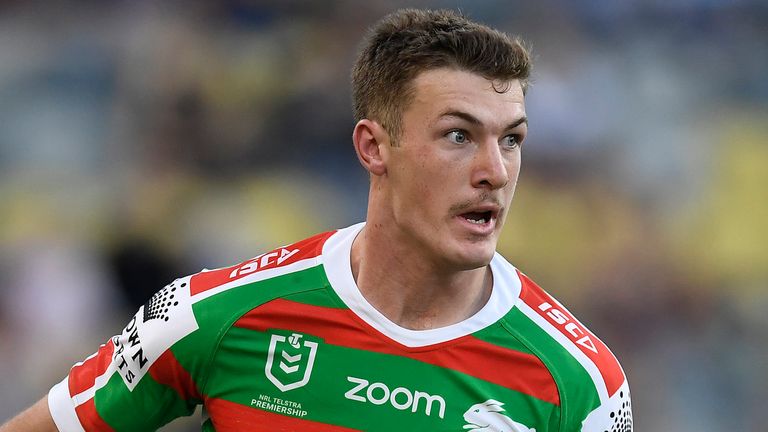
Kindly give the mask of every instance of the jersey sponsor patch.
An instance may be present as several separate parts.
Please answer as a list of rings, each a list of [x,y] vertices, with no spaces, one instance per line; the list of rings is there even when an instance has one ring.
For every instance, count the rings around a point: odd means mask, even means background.
[[[445,398],[440,395],[434,395],[418,390],[411,390],[401,386],[393,389],[384,382],[372,382],[363,378],[348,376],[346,380],[353,384],[352,388],[345,392],[344,397],[349,400],[377,405],[388,405],[398,410],[407,410],[413,413],[421,413],[430,417],[434,411],[441,420],[445,417],[446,403]]]
[[[132,391],[154,362],[174,344],[198,328],[193,312],[190,296],[189,276],[175,281],[158,292],[136,313],[119,335],[111,338],[115,347],[112,359],[117,370],[127,387]]]

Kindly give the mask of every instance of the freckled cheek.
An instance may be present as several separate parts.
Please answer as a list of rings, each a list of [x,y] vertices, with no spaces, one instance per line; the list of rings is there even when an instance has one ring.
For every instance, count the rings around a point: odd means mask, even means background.
[[[446,175],[448,165],[431,160],[429,155],[421,155],[414,164],[415,172],[412,172],[412,180],[419,191],[425,198],[434,196],[434,190],[444,183],[442,180]]]
[[[508,170],[508,183],[505,188],[509,191],[510,194],[514,193],[516,188],[519,177],[520,169],[519,171],[519,165],[514,169]]]
[[[427,200],[431,199],[432,195],[432,188],[429,183],[419,180],[414,184],[416,193],[421,200]]]
[[[403,180],[409,184],[407,188],[410,192],[410,200],[422,217],[430,213],[432,217],[439,217],[433,211],[445,206],[451,199],[451,195],[455,185],[455,179],[461,170],[458,161],[441,159],[433,152],[435,151],[415,153],[408,166],[404,167]]]
[[[521,161],[518,157],[517,159],[511,161],[507,163],[507,172],[511,182],[515,182],[518,177],[520,172],[521,165]]]
[[[423,171],[413,176],[409,190],[409,201],[412,207],[410,210],[417,214],[413,218],[420,219],[426,218],[430,220],[440,216],[438,214],[439,209],[446,199],[444,195],[444,188],[435,176],[432,176]]]

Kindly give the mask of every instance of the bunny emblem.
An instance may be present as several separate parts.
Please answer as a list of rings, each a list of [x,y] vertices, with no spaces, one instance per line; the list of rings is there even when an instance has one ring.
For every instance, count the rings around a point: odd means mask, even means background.
[[[463,427],[470,432],[536,432],[535,428],[530,428],[520,423],[513,420],[504,414],[505,411],[503,407],[504,403],[490,399],[485,402],[472,405],[465,413],[463,417],[467,424]]]

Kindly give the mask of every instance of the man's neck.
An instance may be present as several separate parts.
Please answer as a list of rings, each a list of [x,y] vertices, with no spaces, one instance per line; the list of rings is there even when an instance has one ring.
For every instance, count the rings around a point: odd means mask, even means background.
[[[415,330],[422,330],[442,327],[463,321],[478,312],[490,298],[493,282],[489,265],[471,270],[448,270],[426,260],[420,252],[406,246],[384,233],[371,228],[367,224],[353,242],[351,253],[352,274],[362,294],[370,304],[390,320],[402,327]]]

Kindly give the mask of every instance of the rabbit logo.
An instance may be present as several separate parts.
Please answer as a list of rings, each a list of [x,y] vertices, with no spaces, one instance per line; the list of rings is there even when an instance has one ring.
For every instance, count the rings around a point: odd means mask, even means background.
[[[463,417],[468,424],[464,425],[464,429],[469,430],[466,432],[536,432],[535,428],[530,428],[520,423],[513,420],[504,414],[505,411],[503,407],[504,403],[490,399],[485,402],[472,405],[465,413]]]

